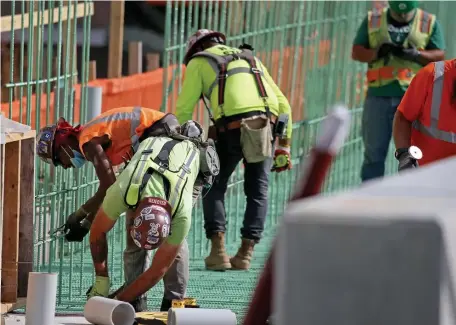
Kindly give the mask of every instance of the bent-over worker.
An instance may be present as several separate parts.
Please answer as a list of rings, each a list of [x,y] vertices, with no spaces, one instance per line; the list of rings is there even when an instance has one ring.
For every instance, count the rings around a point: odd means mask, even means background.
[[[82,126],[73,127],[62,118],[54,125],[42,128],[37,136],[36,150],[40,158],[48,163],[65,168],[81,168],[88,160],[92,163],[100,182],[97,192],[75,212],[68,216],[64,228],[66,241],[81,242],[88,233],[92,222],[105,196],[108,189],[117,180],[112,167],[127,162],[142,141],[150,136],[167,134],[167,130],[177,130],[180,126],[174,115],[142,107],[123,107],[109,110],[98,116]],[[147,255],[135,245],[128,242],[124,254],[124,268],[125,280],[128,284],[147,267]],[[143,300],[145,306],[146,297]]]
[[[170,308],[173,299],[183,299],[185,294],[189,277],[188,245],[186,239],[191,224],[192,208],[203,187],[211,186],[212,179],[218,172],[219,164],[215,149],[207,142],[202,142],[203,130],[197,122],[190,121],[182,126],[181,134],[171,132],[168,136],[150,137],[144,140],[127,166],[108,190],[102,204],[93,222],[90,233],[90,246],[96,274],[96,281],[88,293],[88,297],[109,295],[110,282],[107,261],[108,251],[107,234],[114,226],[121,214],[127,211],[127,237],[128,247],[136,246],[141,251],[136,253],[137,258],[143,259],[142,255],[157,249],[150,267],[144,272],[136,267],[137,273],[117,292],[116,299],[131,303],[137,311],[145,309],[145,293],[163,278],[165,290],[161,310],[166,311]]]
[[[203,206],[206,235],[211,241],[211,253],[205,260],[206,268],[211,270],[242,269],[249,269],[255,243],[259,242],[263,231],[268,205],[268,183],[274,156],[274,171],[279,172],[291,169],[290,149],[292,129],[291,108],[286,98],[275,83],[260,60],[253,55],[253,49],[247,45],[237,48],[227,46],[225,35],[216,31],[201,29],[189,38],[187,50],[184,60],[186,68],[183,86],[176,103],[176,116],[181,123],[191,119],[195,106],[202,95],[209,99],[213,112],[208,108],[209,115],[214,125],[210,127],[209,136],[216,139],[216,147],[221,163],[221,170],[210,191],[203,199]],[[230,259],[226,253],[224,243],[226,227],[225,195],[229,178],[242,159],[245,167],[244,180],[244,191],[247,198],[247,206],[241,231],[242,243],[236,255]],[[274,141],[279,136],[278,145],[274,152]]]

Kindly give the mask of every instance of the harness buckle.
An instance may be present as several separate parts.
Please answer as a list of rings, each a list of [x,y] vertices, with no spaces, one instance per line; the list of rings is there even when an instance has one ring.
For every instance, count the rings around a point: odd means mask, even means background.
[[[228,73],[224,73],[226,74],[220,75],[220,73],[217,77],[217,80],[227,79],[228,77]]]
[[[158,164],[159,168],[158,167],[159,171],[159,172],[163,174],[167,169],[168,171],[168,167],[170,167],[166,164],[160,163]]]
[[[261,71],[257,68],[251,68],[251,72],[254,74],[261,74]]]

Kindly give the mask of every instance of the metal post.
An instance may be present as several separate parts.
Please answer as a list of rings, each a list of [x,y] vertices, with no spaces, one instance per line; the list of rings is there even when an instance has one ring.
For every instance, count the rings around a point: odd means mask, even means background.
[[[102,110],[102,87],[87,86],[87,112],[86,121],[85,119],[84,123],[90,122],[89,121],[101,114]]]

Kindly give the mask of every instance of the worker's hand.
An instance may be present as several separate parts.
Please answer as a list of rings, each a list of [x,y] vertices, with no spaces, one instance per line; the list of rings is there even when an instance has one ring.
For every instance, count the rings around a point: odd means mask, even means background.
[[[276,148],[274,155],[274,161],[272,169],[272,171],[279,172],[280,172],[291,169],[292,167],[290,149],[290,147],[284,147],[280,146]]]
[[[383,43],[377,50],[377,54],[376,57],[377,59],[381,59],[387,56],[392,53],[394,54],[394,52],[399,51],[400,51],[400,46],[390,42],[385,42],[387,43]]]
[[[416,160],[409,152],[408,149],[398,149],[395,154],[396,158],[399,162],[398,171],[406,170],[407,169],[419,167],[418,166],[417,158]]]
[[[80,208],[74,213],[69,216],[68,217],[64,227],[65,239],[69,242],[81,242],[88,233],[90,229],[91,224],[86,218],[87,215],[84,210]]]
[[[108,297],[109,293],[110,285],[110,281],[109,277],[97,276],[96,275],[95,284],[90,287],[86,294],[87,298],[87,300],[95,296]]]
[[[414,46],[412,45],[411,47],[407,48],[399,48],[401,49],[395,51],[393,54],[394,55],[402,59],[410,61],[415,62],[417,61],[420,55],[420,51]]]

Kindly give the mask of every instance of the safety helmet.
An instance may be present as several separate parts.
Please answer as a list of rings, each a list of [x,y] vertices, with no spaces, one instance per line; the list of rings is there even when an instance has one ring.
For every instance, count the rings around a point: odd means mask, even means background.
[[[36,138],[36,152],[41,160],[52,165],[56,166],[56,162],[54,150],[54,142],[55,134],[57,129],[57,125],[53,125],[51,126],[47,126],[40,129],[38,134]]]
[[[388,0],[389,6],[394,12],[401,14],[409,13],[411,11],[417,8],[418,6],[419,1],[394,1],[390,0],[389,2]]]
[[[222,33],[217,31],[206,29],[200,29],[188,39],[186,53],[184,59],[184,64],[187,65],[192,55],[197,52],[197,47],[202,41],[210,39],[217,43],[224,44],[226,43],[226,36]]]
[[[196,121],[192,120],[190,120],[181,125],[181,134],[187,137],[191,138],[195,138],[202,141],[204,138],[204,130],[202,126]]]
[[[133,219],[133,221],[129,231],[134,243],[140,248],[147,250],[153,250],[159,247],[166,239],[169,236],[171,223],[171,207],[167,201],[161,198],[153,197],[146,197],[141,200],[135,210],[130,210],[128,213],[128,217]]]

